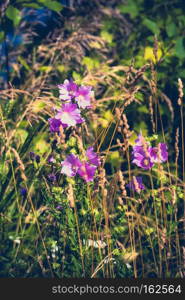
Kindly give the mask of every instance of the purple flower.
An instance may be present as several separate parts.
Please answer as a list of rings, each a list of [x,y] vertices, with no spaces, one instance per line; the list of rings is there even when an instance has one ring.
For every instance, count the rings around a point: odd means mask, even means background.
[[[59,132],[60,129],[59,129],[61,125],[63,126],[62,122],[58,119],[54,118],[50,118],[48,121],[50,126],[50,131],[53,132]]]
[[[154,163],[150,155],[151,150],[150,152],[151,147],[149,147],[149,145],[145,140],[145,138],[141,135],[143,134],[139,134],[137,139],[135,140],[136,144],[133,147],[132,155],[133,159],[132,162],[138,166],[146,170],[150,169],[153,167]]]
[[[34,152],[30,152],[29,154],[30,156],[30,158],[33,162],[35,159],[35,153]]]
[[[75,84],[72,80],[68,81],[70,80],[65,80],[63,84],[59,84],[58,86],[59,90],[59,95],[60,93],[59,98],[63,101],[71,101],[73,97],[75,97],[78,87],[77,84]]]
[[[143,146],[143,144],[148,144],[145,139],[142,135],[142,133],[141,133],[137,136],[139,137],[135,140],[136,146]]]
[[[93,147],[89,147],[86,151],[86,155],[90,163],[91,164],[97,166],[101,165],[100,164],[100,160],[97,154],[94,152]]]
[[[135,147],[135,149],[132,153],[133,157],[133,161],[132,162],[137,165],[137,166],[146,170],[148,170],[152,168],[154,164],[154,163],[151,158],[149,154],[148,149],[146,154],[142,147],[138,146],[137,150]]]
[[[92,181],[95,174],[96,168],[97,167],[90,164],[87,162],[83,162],[77,172],[86,182]]]
[[[77,174],[81,176],[86,182],[92,181],[97,167],[98,166],[100,165],[100,159],[99,159],[97,154],[93,151],[93,147],[89,147],[86,151],[86,155],[88,159],[88,162],[86,161],[81,162],[78,157],[73,154],[68,155],[65,160],[61,163],[62,167],[61,173],[62,173],[70,177],[72,177],[76,175]]]
[[[143,157],[140,162],[140,167],[146,170],[151,169],[153,167],[154,163],[152,162],[150,157]]]
[[[167,146],[165,143],[159,143],[158,147],[159,153],[160,158],[162,162],[163,162],[167,161],[168,157]]]
[[[138,145],[134,146],[133,145],[133,149],[132,153],[133,157],[138,155],[145,156],[146,156],[146,150],[147,150],[147,154],[148,153],[148,149],[147,149],[145,149],[145,152],[142,146],[136,146]]]
[[[143,155],[143,156],[147,154],[145,153],[148,152],[149,144],[142,135],[141,132],[138,136],[138,137],[135,141],[135,145],[133,147],[133,153],[139,153]]]
[[[56,182],[56,175],[53,173],[49,174],[48,173],[48,177],[47,175],[49,181],[52,182]]]
[[[56,161],[52,155],[49,155],[48,160],[47,158],[48,163],[55,163]]]
[[[145,141],[144,137],[140,133],[135,141],[137,143],[133,146],[132,157],[133,158],[132,162],[138,166],[146,170],[150,169],[153,167],[154,163],[161,163],[167,161],[168,157],[167,146],[165,143],[160,143],[155,147],[151,147],[149,143]]]
[[[61,163],[62,167],[61,173],[66,175],[70,177],[72,177],[76,175],[77,171],[82,164],[78,158],[78,157],[73,154],[71,154],[67,156],[65,160]]]
[[[35,152],[31,152],[29,153],[30,155],[30,159],[33,161],[37,161],[35,162],[40,163],[40,156],[34,153]]]
[[[137,176],[135,177],[134,177],[132,181],[130,183],[126,185],[129,189],[135,191],[139,193],[142,192],[140,191],[145,189],[145,187],[142,182],[142,177]]]
[[[157,156],[158,151],[157,147],[150,147],[149,150],[149,154],[151,158],[152,162],[155,162],[153,163],[157,162],[157,158],[158,154]]]
[[[134,153],[133,159],[134,158],[132,162],[137,165],[137,166],[142,168],[146,170],[151,169],[153,167],[154,163],[154,161],[153,163],[150,156],[142,155],[142,154],[138,152],[139,153]]]
[[[60,211],[61,210],[64,208],[60,205],[59,205],[55,208]]]
[[[93,89],[89,86],[80,86],[76,94],[75,99],[77,102],[79,107],[84,109],[86,108],[90,108],[91,106],[91,99],[93,92],[90,90]]]
[[[167,161],[168,157],[167,146],[165,143],[159,143],[158,146],[150,149],[150,155],[153,162],[157,163],[161,163]]]
[[[20,192],[24,199],[25,197],[26,199],[27,193],[27,189],[22,187],[21,186]]]
[[[59,120],[62,123],[63,127],[75,126],[76,124],[84,122],[84,120],[81,116],[80,114],[80,110],[78,109],[76,104],[68,103],[64,104],[63,103],[62,107],[58,112],[55,117],[55,119]]]

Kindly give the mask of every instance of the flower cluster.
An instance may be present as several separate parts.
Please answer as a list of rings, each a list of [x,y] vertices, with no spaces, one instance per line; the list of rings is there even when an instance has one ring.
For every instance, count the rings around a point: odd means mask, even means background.
[[[136,143],[133,147],[132,156],[133,156],[133,160],[132,162],[138,166],[146,170],[151,169],[155,163],[161,163],[167,161],[168,157],[167,146],[165,143],[160,143],[155,147],[151,147],[150,145],[140,133],[137,139],[136,138]]]
[[[69,154],[63,162],[61,163],[62,167],[61,173],[62,173],[70,177],[74,177],[77,174],[83,178],[86,182],[92,181],[95,174],[95,172],[97,168],[100,164],[100,159],[99,159],[97,154],[94,152],[93,147],[89,147],[86,151],[87,160],[85,161],[79,161],[81,160],[77,156],[73,154]]]
[[[145,169],[143,170],[148,170],[152,168],[153,167],[155,163],[161,163],[166,162],[168,158],[167,145],[164,143],[160,143],[155,147],[151,147],[150,143],[146,141],[142,134],[139,134],[137,139],[135,141],[135,145],[133,146],[132,157],[133,158],[132,163],[136,164],[139,167]],[[142,189],[143,191],[145,188],[142,182],[142,177],[134,177],[132,181],[127,185],[128,188],[139,193],[140,193]]]
[[[83,117],[81,115],[81,109],[91,108],[91,99],[93,95],[92,87],[88,86],[79,86],[71,80],[72,81],[66,80],[65,80],[63,84],[59,84],[58,86],[59,90],[59,97],[62,103],[61,108],[57,110],[55,117],[49,119],[50,131],[53,132],[59,132],[60,126],[64,127],[62,128],[67,128],[84,122],[85,121]]]
[[[65,80],[63,84],[58,84],[59,92],[59,97],[62,103],[60,109],[57,109],[56,113],[54,118],[49,118],[50,132],[60,132],[60,125],[63,128],[67,128],[84,122],[85,121],[81,115],[81,110],[91,108],[91,99],[93,95],[92,87],[88,86],[79,86],[71,80]],[[62,168],[61,173],[66,175],[73,178],[77,174],[87,182],[92,181],[95,174],[97,168],[100,164],[100,160],[97,154],[94,152],[93,147],[89,147],[86,151],[86,160],[81,161],[78,156],[73,154],[69,154],[64,161],[61,162]],[[56,176],[50,173],[48,179],[52,182],[56,180]],[[54,162],[52,155],[48,160],[49,164]]]

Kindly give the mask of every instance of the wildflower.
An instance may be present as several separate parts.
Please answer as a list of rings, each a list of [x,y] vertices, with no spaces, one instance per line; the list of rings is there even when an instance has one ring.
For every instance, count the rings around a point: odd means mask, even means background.
[[[24,199],[25,197],[26,199],[27,193],[27,189],[22,187],[21,186],[20,192]]]
[[[163,162],[167,161],[168,157],[167,146],[165,143],[159,143],[158,148],[159,152],[159,156],[160,156],[162,162]]]
[[[51,132],[59,132],[59,129],[61,125],[63,126],[62,122],[58,119],[54,118],[51,118],[47,121],[49,121],[50,129]]]
[[[89,86],[80,86],[76,94],[75,99],[77,102],[79,107],[84,109],[86,108],[90,108],[91,106],[91,98],[93,94],[93,91],[90,90],[93,89]]]
[[[70,177],[72,177],[76,175],[77,171],[82,164],[78,158],[78,157],[73,154],[69,154],[71,155],[68,155],[66,159],[61,163],[62,167],[61,173],[66,175]]]
[[[47,177],[49,181],[53,183],[54,182],[56,182],[56,175],[53,173],[50,174],[49,173]]]
[[[59,94],[61,94],[59,96],[60,100],[65,101],[71,101],[73,97],[75,97],[77,90],[78,87],[77,84],[75,84],[72,80],[70,81],[66,79],[63,84],[59,84],[58,86],[59,90]]]
[[[75,126],[77,124],[84,122],[84,120],[81,116],[80,114],[80,110],[78,109],[76,104],[68,103],[64,104],[63,104],[62,108],[59,110],[55,117],[55,119],[59,120],[62,124],[63,127]]]
[[[153,167],[154,163],[150,155],[150,149],[149,144],[142,135],[143,134],[139,134],[137,139],[135,141],[136,144],[133,146],[133,150],[132,154],[133,156],[133,160],[132,162],[138,166],[146,170],[150,169]]]
[[[141,151],[136,151],[132,153],[133,155],[133,160],[132,162],[137,165],[137,166],[142,168],[146,170],[151,169],[153,167],[154,163],[154,161],[153,163],[150,156],[147,157],[143,151],[144,150],[139,150]]]
[[[165,143],[159,143],[157,147],[154,147],[150,149],[150,155],[153,162],[157,163],[161,163],[167,161],[168,157],[167,146]]]
[[[59,205],[55,208],[60,211],[61,210],[64,208],[60,205]]]
[[[48,160],[47,158],[48,163],[55,163],[56,161],[52,155],[49,155]]]
[[[153,167],[154,163],[161,163],[167,161],[168,157],[167,146],[165,143],[160,143],[156,146],[158,147],[151,147],[148,142],[147,143],[141,133],[135,141],[137,143],[133,146],[133,150],[132,154],[133,156],[133,160],[132,162],[136,164],[138,166],[144,169],[150,169]]]
[[[33,162],[35,159],[35,153],[34,152],[30,152],[29,154],[30,156],[30,158]]]
[[[89,147],[86,151],[86,155],[89,161],[92,165],[99,166],[100,164],[100,160],[97,154],[94,152],[93,147]]]
[[[148,157],[149,155],[148,151],[149,145],[149,144],[142,135],[141,132],[138,136],[138,137],[135,141],[135,145],[133,147],[133,152],[136,152],[134,153],[138,152],[144,156]]]
[[[129,189],[135,191],[139,193],[142,192],[140,191],[145,189],[145,187],[142,182],[142,177],[137,176],[135,177],[134,177],[132,181],[130,183],[126,185]]]
[[[90,164],[87,162],[83,162],[79,169],[78,169],[77,173],[87,182],[92,181],[95,174],[96,168],[97,167]]]
[[[144,144],[148,144],[145,139],[142,135],[142,133],[141,133],[137,136],[139,137],[135,140],[136,146],[143,146]]]

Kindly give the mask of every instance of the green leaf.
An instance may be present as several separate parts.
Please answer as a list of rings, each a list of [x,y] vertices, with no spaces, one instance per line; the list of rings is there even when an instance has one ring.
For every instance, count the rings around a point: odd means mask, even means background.
[[[22,145],[25,141],[28,135],[28,132],[26,130],[22,129],[17,129],[16,134],[15,132],[15,137],[20,140],[20,141]]]
[[[45,140],[41,138],[40,140],[36,141],[36,143],[34,145],[33,149],[37,152],[41,154],[43,154],[50,151],[50,146]]]
[[[82,78],[81,74],[76,72],[77,71],[73,71],[72,74],[73,79],[74,79],[77,84],[81,84],[82,80]]]
[[[153,21],[149,19],[145,18],[143,21],[143,24],[154,34],[155,34],[159,35],[160,31],[156,23]]]
[[[46,103],[42,101],[39,99],[40,100],[35,100],[32,106],[32,111],[35,113],[37,113],[43,110],[46,105]]]
[[[103,30],[101,32],[101,36],[104,40],[110,44],[112,43],[113,39],[113,35],[107,31]]]
[[[66,69],[65,65],[58,65],[57,68],[57,70],[61,73],[65,72],[66,70]]]
[[[138,111],[142,113],[148,114],[148,109],[145,105],[141,105],[143,106],[138,107]]]
[[[87,69],[90,70],[94,69],[99,67],[99,61],[96,59],[89,57],[85,56],[82,61],[82,64],[85,65],[86,65]]]
[[[4,32],[2,31],[0,31],[0,43],[3,42],[4,36]]]
[[[24,4],[24,7],[29,7],[37,9],[43,8],[41,7],[44,7],[36,3],[28,3]]]
[[[54,269],[56,269],[60,267],[61,265],[58,263],[55,262],[52,264]]]
[[[182,37],[178,37],[180,38],[177,38],[175,46],[175,56],[179,57],[181,59],[185,57],[185,50],[183,42],[184,38]]]
[[[166,30],[166,31],[169,37],[171,37],[175,36],[177,31],[177,27],[176,27],[175,23],[169,23],[168,25],[167,23]]]
[[[112,152],[109,154],[107,159],[109,160],[107,161],[110,161],[112,165],[118,167],[120,164],[122,160],[122,157],[121,159],[119,152],[117,151],[113,151],[115,152]]]
[[[21,64],[23,66],[24,66],[25,69],[29,71],[31,69],[24,58],[20,56],[19,55],[18,60]]]
[[[43,5],[56,12],[57,12],[61,11],[63,7],[59,2],[50,0],[37,0],[41,3],[43,3]]]
[[[141,121],[137,126],[136,124],[135,131],[139,132],[142,131],[143,136],[147,136],[148,135],[148,131],[147,124],[146,125],[145,121]]]
[[[147,228],[145,230],[146,235],[149,235],[155,231],[155,229],[151,227]]]
[[[39,70],[43,72],[49,73],[52,69],[52,66],[42,66],[38,68],[40,69]]]
[[[119,9],[121,13],[127,13],[132,17],[130,18],[134,18],[138,16],[139,12],[139,8],[135,2],[133,1],[129,1],[131,2],[126,5],[124,3],[123,5],[119,5],[118,8]]]
[[[45,6],[54,11],[57,12],[61,11],[63,7],[59,2],[55,1],[47,1],[45,4]]]
[[[181,78],[185,78],[185,70],[181,70],[180,72],[179,70],[179,77]]]
[[[6,14],[7,18],[8,18],[13,22],[14,26],[17,26],[19,23],[21,19],[21,12],[16,8],[10,5],[10,7],[9,5],[6,11]]]
[[[143,101],[144,100],[143,95],[141,92],[137,92],[136,94],[136,98],[141,101]]]

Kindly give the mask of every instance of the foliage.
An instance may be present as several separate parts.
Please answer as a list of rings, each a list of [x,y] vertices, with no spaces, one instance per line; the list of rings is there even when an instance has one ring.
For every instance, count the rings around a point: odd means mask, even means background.
[[[183,35],[185,19],[183,15],[184,1],[136,0],[119,1],[113,0],[88,1],[82,0],[75,1],[18,0],[4,2],[1,6],[0,53],[0,82],[1,86],[0,129],[0,210],[1,241],[0,250],[1,277],[137,277],[184,277],[184,249],[183,245],[184,223],[184,134],[183,89],[185,48]],[[48,120],[55,117],[56,107],[61,107],[57,85],[63,83],[66,78],[71,79],[79,86],[91,86],[95,94],[91,99],[91,108],[80,111],[85,121],[72,127],[60,127],[60,131],[50,132]],[[70,154],[76,154],[82,162],[88,146],[92,146],[102,162],[97,167],[93,181],[87,182],[77,174],[73,178],[61,173],[61,163]],[[161,161],[156,159],[151,168],[141,168],[142,164],[133,165],[133,152],[137,137],[141,131],[147,144],[154,148],[161,143],[168,146],[168,160]],[[137,177],[142,177],[144,189],[137,187]]]

